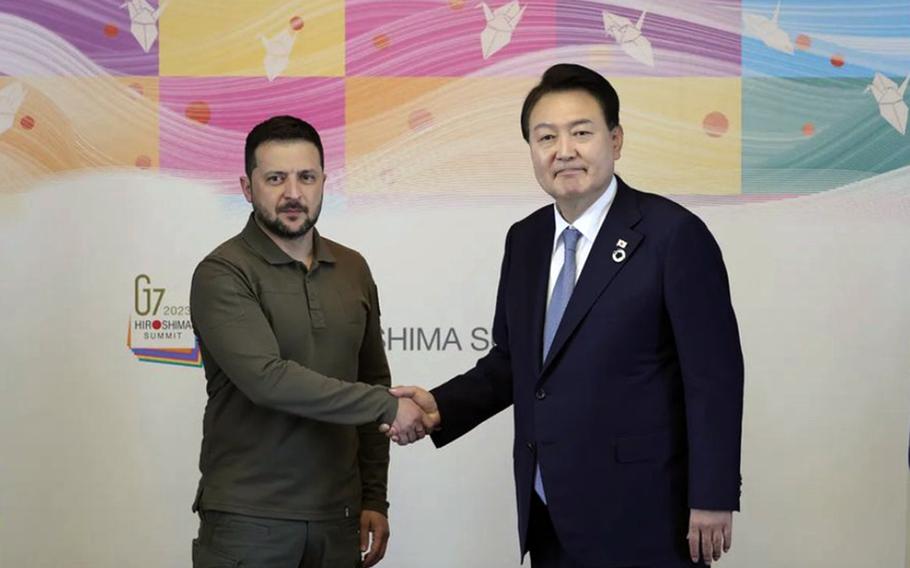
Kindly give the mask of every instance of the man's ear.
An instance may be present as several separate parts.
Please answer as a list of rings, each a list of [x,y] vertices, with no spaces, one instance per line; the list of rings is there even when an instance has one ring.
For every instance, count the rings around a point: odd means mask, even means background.
[[[239,178],[240,183],[243,194],[248,203],[252,203],[252,191],[251,182],[249,178],[244,175]]]
[[[621,156],[621,149],[622,151],[624,133],[621,125],[617,125],[611,133],[611,141],[613,148],[613,156],[614,160],[618,160]]]

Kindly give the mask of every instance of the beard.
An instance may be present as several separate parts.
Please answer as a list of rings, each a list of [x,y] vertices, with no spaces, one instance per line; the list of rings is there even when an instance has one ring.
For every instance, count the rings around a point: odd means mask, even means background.
[[[303,236],[309,232],[315,225],[321,212],[322,203],[320,202],[312,217],[308,207],[299,203],[288,203],[277,208],[274,216],[269,216],[265,210],[259,207],[254,204],[254,216],[268,231],[279,237],[287,239],[295,239]],[[299,229],[294,230],[289,227],[279,218],[279,213],[290,211],[299,212],[305,216],[305,220]]]

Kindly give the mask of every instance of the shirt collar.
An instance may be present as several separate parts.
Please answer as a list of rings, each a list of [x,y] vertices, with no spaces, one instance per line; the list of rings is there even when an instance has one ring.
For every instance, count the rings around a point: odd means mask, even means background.
[[[617,183],[615,174],[605,191],[571,226],[576,229],[590,242],[594,241],[617,191]],[[555,222],[553,249],[555,250],[559,242],[560,237],[565,229],[571,225],[563,218],[555,203],[553,207]]]
[[[274,265],[297,262],[284,252],[263,230],[256,221],[252,212],[247,223],[241,234],[244,241],[257,253],[268,262]],[[314,226],[313,231],[314,259],[319,263],[327,263],[334,264],[336,260],[329,246],[329,241],[323,239]]]

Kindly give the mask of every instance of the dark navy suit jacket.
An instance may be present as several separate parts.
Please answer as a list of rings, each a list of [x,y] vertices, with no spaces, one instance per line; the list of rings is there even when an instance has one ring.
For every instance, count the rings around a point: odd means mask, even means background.
[[[432,435],[437,447],[449,443],[513,404],[515,435],[513,450],[521,553],[527,552],[528,521],[536,460],[540,462],[551,517],[562,547],[578,561],[595,566],[620,566],[686,559],[688,509],[739,510],[740,458],[743,393],[743,363],[738,331],[721,251],[701,219],[668,199],[633,189],[617,178],[617,193],[579,277],[546,361],[541,361],[545,307],[555,228],[552,206],[545,207],[513,225],[507,235],[493,325],[494,348],[472,369],[433,390],[442,415],[442,429]]]

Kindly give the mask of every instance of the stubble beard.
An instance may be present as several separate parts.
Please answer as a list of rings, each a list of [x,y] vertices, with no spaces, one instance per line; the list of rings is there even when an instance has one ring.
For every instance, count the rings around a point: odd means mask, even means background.
[[[286,239],[294,239],[299,238],[305,235],[315,226],[321,212],[321,203],[311,218],[309,208],[305,206],[299,206],[295,207],[287,205],[279,207],[273,217],[269,217],[260,207],[254,205],[254,215],[263,227],[278,237]],[[293,230],[282,221],[278,215],[287,209],[298,210],[305,216],[305,220],[299,229]]]

